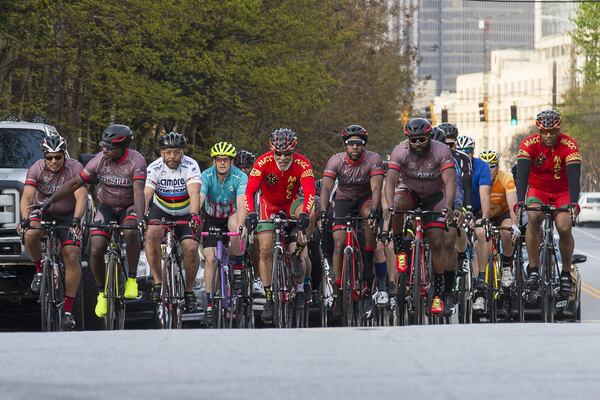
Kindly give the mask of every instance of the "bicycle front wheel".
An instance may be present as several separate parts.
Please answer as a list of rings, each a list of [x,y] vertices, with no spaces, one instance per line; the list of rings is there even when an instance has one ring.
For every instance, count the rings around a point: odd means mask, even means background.
[[[273,303],[273,323],[276,328],[281,328],[285,327],[283,304],[284,300],[283,295],[283,289],[281,284],[283,279],[282,275],[284,266],[283,263],[283,255],[280,249],[275,249],[273,257],[272,289]]]
[[[352,296],[353,288],[352,265],[352,253],[349,249],[345,249],[342,267],[342,298],[343,314],[344,318],[343,322],[344,326],[353,326],[353,305]]]
[[[117,329],[116,317],[117,313],[116,308],[117,307],[116,302],[117,291],[116,284],[117,279],[116,277],[118,268],[115,254],[111,253],[108,258],[108,262],[106,264],[106,286],[105,291],[107,307],[105,318],[105,330],[112,330]]]
[[[59,330],[59,319],[60,315],[57,316],[57,313],[55,305],[56,301],[55,296],[55,283],[52,263],[48,260],[46,260],[43,267],[42,278],[40,289],[39,299],[41,311],[41,325],[42,331],[55,331]]]
[[[412,258],[412,270],[411,268],[412,277],[411,296],[412,296],[414,316],[414,323],[417,325],[424,325],[424,305],[421,281],[424,279],[421,276],[422,260],[423,258],[421,253],[424,251],[421,240],[416,240],[414,247],[414,255]]]

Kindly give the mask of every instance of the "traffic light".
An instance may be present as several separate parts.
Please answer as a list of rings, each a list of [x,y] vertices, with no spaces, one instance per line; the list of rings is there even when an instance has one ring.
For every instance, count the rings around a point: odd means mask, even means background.
[[[486,99],[483,100],[485,101],[478,103],[479,109],[480,121],[483,122],[487,122],[488,120],[488,103]]]
[[[513,104],[510,108],[511,118],[511,124],[512,126],[516,126],[518,124],[517,111],[517,106]]]
[[[448,110],[445,108],[444,107],[441,111],[441,122],[444,123],[448,122]]]

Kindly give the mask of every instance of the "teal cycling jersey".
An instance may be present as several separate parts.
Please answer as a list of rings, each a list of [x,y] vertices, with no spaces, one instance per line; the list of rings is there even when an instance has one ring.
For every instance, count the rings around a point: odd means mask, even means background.
[[[205,195],[205,199],[204,208],[207,214],[216,218],[226,218],[237,211],[237,205],[236,198],[241,195],[245,194],[248,178],[246,174],[233,165],[222,183],[218,178],[216,167],[214,165],[202,172],[202,180],[201,193]]]

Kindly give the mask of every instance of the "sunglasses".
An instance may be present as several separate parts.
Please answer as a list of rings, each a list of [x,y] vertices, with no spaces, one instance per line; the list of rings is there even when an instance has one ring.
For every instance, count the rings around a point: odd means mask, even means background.
[[[113,144],[109,144],[104,142],[100,142],[100,147],[109,151],[111,151],[117,148],[118,146]]]
[[[58,161],[62,161],[64,158],[64,156],[60,155],[61,156],[56,155],[58,156],[44,156],[45,160],[50,161],[54,160]]]
[[[467,154],[472,153],[473,153],[473,149],[471,148],[465,148],[461,149],[458,149]]]
[[[426,142],[430,139],[428,137],[422,136],[420,137],[413,137],[409,138],[409,142],[412,144],[421,144]]]
[[[293,151],[287,151],[283,152],[279,151],[274,151],[275,156],[281,157],[282,156],[291,156],[293,153]]]
[[[498,164],[491,164],[490,163],[489,168],[494,169],[498,167]]]
[[[344,142],[346,146],[358,146],[360,147],[365,145],[365,141],[361,139],[349,139]]]

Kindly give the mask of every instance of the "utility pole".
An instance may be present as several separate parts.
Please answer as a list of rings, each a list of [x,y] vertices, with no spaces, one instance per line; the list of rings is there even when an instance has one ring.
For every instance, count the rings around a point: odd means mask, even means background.
[[[442,90],[443,84],[442,79],[443,81],[442,58],[443,54],[442,45],[442,0],[438,0],[438,28],[437,32],[438,40],[438,46],[437,50],[438,60],[438,75],[437,80],[436,95],[440,95]]]
[[[483,83],[482,87],[483,95],[483,103],[489,106],[488,95],[489,97],[489,72],[491,68],[490,63],[490,19],[484,19],[479,21],[479,29],[483,31],[483,50],[482,54],[483,60]],[[483,148],[488,148],[490,140],[489,135],[489,119],[484,120],[483,133]]]
[[[556,109],[557,103],[557,66],[556,61],[553,61],[552,78],[552,109]]]

